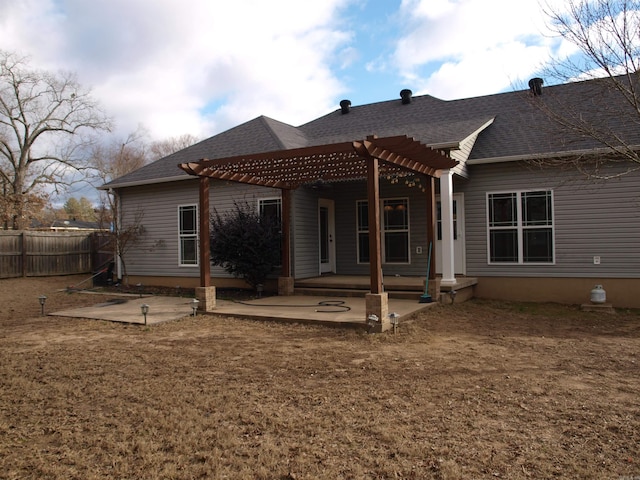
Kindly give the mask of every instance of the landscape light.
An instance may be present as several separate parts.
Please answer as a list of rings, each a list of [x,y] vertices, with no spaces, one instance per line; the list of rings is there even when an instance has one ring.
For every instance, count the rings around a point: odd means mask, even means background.
[[[399,320],[400,315],[395,312],[393,312],[389,314],[389,315],[393,329],[393,334],[397,333]]]
[[[147,315],[149,311],[149,306],[148,304],[144,304],[142,305],[141,306],[141,310],[144,317],[144,323],[146,326],[147,322]]]
[[[44,315],[45,313],[44,308],[47,297],[48,296],[42,295],[41,294],[38,298],[41,306],[41,315],[45,316]]]
[[[191,300],[191,307],[193,311],[193,315],[194,317],[196,316],[199,302],[200,301],[195,298]]]
[[[453,304],[455,300],[456,294],[457,296],[457,291],[455,290],[450,290],[449,293],[449,295],[451,299],[451,304]]]

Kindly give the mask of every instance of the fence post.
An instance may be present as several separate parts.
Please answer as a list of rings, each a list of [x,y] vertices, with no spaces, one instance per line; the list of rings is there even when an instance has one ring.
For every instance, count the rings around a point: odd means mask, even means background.
[[[22,276],[25,277],[27,276],[27,253],[26,232],[22,230],[21,237],[21,245],[22,267]]]

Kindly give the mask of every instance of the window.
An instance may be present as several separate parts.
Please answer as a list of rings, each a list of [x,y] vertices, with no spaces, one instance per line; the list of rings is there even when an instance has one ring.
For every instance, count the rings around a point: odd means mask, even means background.
[[[198,266],[198,253],[197,249],[198,235],[198,230],[197,205],[187,205],[185,206],[179,206],[179,265],[184,266]]]
[[[488,194],[488,229],[489,263],[554,263],[554,245],[552,195],[552,191],[526,191],[524,192],[494,193]]]
[[[282,205],[281,198],[265,198],[258,200],[258,210],[261,218],[266,218],[271,219],[277,223],[278,227],[278,233],[282,235]],[[279,254],[281,255],[282,252],[280,247]],[[281,258],[280,257],[279,265],[281,265]]]
[[[409,216],[407,199],[383,199],[382,204],[382,235],[383,263],[409,263]],[[358,263],[366,263],[370,262],[369,241],[368,208],[368,201],[357,201],[357,229]]]
[[[266,217],[276,219],[281,224],[282,211],[281,213],[281,198],[266,198],[264,199],[259,199],[258,202],[259,213],[261,217]]]

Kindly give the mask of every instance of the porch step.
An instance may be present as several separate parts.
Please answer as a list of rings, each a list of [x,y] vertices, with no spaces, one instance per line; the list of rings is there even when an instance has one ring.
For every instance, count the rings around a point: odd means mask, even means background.
[[[324,296],[351,297],[364,297],[369,291],[368,289],[346,288],[329,288],[307,287],[294,287],[294,294],[299,295]],[[420,296],[423,292],[414,290],[410,291],[404,290],[386,290],[390,298],[400,299],[419,300]]]

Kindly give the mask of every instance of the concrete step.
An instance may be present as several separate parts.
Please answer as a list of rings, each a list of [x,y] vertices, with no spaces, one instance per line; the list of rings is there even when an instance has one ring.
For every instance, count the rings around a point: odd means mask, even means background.
[[[364,297],[369,290],[346,288],[321,288],[299,287],[294,287],[294,295],[330,296],[345,297]],[[418,301],[423,292],[419,291],[393,290],[386,290],[390,298],[415,300]]]

